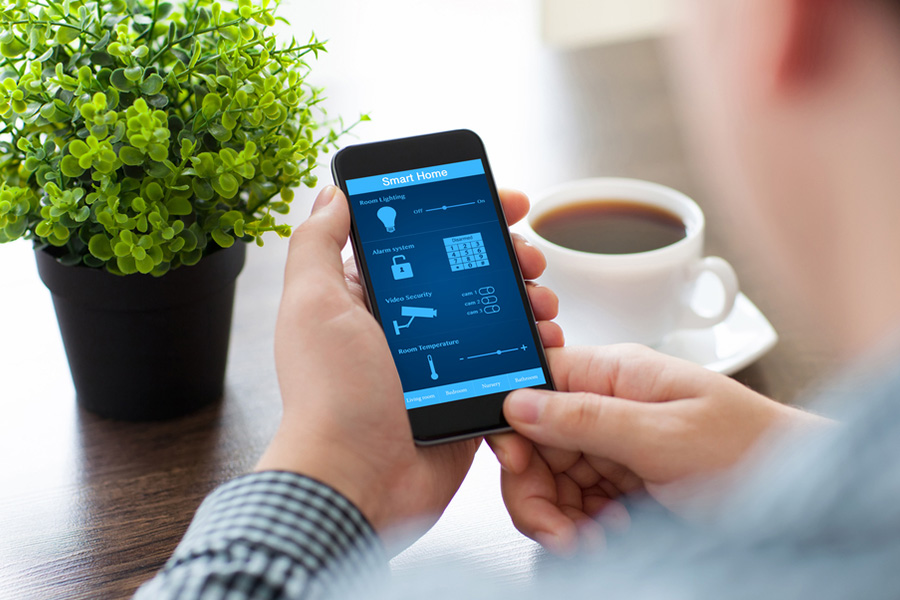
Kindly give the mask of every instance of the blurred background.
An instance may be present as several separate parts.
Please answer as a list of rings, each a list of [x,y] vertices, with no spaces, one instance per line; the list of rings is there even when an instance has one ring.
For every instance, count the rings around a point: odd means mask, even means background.
[[[638,0],[627,2],[604,0],[459,0],[448,2],[412,0],[308,2],[289,0],[282,5],[299,39],[312,27],[320,38],[329,40],[327,55],[321,56],[312,76],[327,88],[332,113],[351,119],[362,110],[374,118],[356,131],[360,142],[463,127],[476,130],[486,143],[498,183],[532,191],[574,176],[598,174],[598,159],[604,172],[618,172],[632,155],[651,142],[632,127],[639,122],[648,133],[670,116],[660,113],[657,100],[663,92],[652,48],[618,73],[598,63],[589,49],[654,36],[665,28],[668,0]],[[661,175],[676,168],[664,162],[678,151],[670,147],[673,135],[656,140],[654,167]],[[615,84],[615,77],[641,77],[626,86]]]
[[[363,112],[373,119],[358,126],[342,145],[458,128],[474,129],[485,142],[497,183],[536,195],[543,189],[568,180],[599,176],[635,177],[668,185],[691,195],[707,213],[707,253],[721,255],[737,267],[743,290],[769,318],[782,338],[777,349],[736,377],[763,393],[791,402],[817,373],[828,368],[831,359],[798,338],[770,301],[766,274],[756,266],[753,247],[736,247],[728,233],[738,227],[706,192],[687,154],[675,104],[666,79],[664,36],[674,16],[670,0],[284,0],[282,13],[292,24],[280,27],[284,41],[309,39],[311,32],[328,41],[328,52],[312,62],[311,81],[326,88],[328,113],[351,123]],[[281,409],[271,352],[287,241],[271,237],[264,248],[251,248],[238,286],[224,405],[182,422],[180,430],[162,438],[145,425],[113,426],[78,410],[49,294],[38,279],[30,243],[0,245],[0,310],[4,338],[22,340],[18,345],[0,344],[0,456],[5,457],[0,484],[0,503],[29,501],[34,528],[17,532],[31,541],[15,549],[0,547],[0,562],[16,571],[16,561],[47,560],[47,572],[25,574],[28,581],[50,586],[68,581],[66,573],[53,568],[53,556],[88,569],[109,564],[108,578],[134,588],[168,553],[150,556],[133,568],[119,566],[109,545],[103,511],[125,510],[137,500],[115,484],[117,474],[141,461],[142,437],[175,445],[187,435],[204,451],[183,468],[197,474],[186,493],[195,503],[217,483],[251,469],[274,430]],[[514,530],[498,496],[496,462],[483,450],[471,475],[435,531],[393,562],[398,569],[430,560],[482,561],[488,571],[509,579],[529,578],[529,564],[540,552]],[[191,514],[166,515],[148,525],[175,545]],[[123,450],[120,456],[98,455],[86,441],[100,431],[117,438]],[[316,191],[299,189],[288,223],[304,221]],[[167,464],[151,464],[150,453],[139,468],[165,479]],[[328,156],[321,157],[320,186],[331,181]],[[99,560],[85,551],[87,547],[109,548],[110,556]],[[251,427],[250,414],[265,416],[270,428]],[[218,465],[212,475],[205,464]]]
[[[756,370],[753,385],[762,392],[789,390],[787,401],[815,374],[810,365],[825,360],[820,356],[784,371],[776,357],[782,352],[810,354],[815,349],[792,347],[791,335],[763,294],[753,292],[766,283],[766,274],[754,272],[753,248],[737,248],[730,241],[729,228],[736,226],[706,194],[686,152],[677,112],[666,78],[664,38],[675,16],[675,0],[381,0],[284,0],[281,12],[292,26],[279,25],[283,39],[307,40],[312,33],[328,42],[328,51],[310,62],[312,83],[326,88],[328,114],[351,124],[363,112],[373,119],[358,126],[342,145],[458,128],[471,128],[484,139],[498,185],[519,188],[533,196],[543,189],[571,179],[609,175],[641,178],[669,185],[695,198],[708,215],[708,249],[738,265],[743,289],[771,320],[783,339],[763,376]],[[7,334],[42,341],[31,348],[0,347],[0,361],[10,373],[25,373],[46,346],[60,348],[48,294],[38,280],[29,243],[0,245],[0,271],[4,273],[0,315],[26,314],[40,307],[47,315],[37,333],[33,320],[7,318]],[[272,237],[264,249],[252,249],[239,286],[251,286],[256,279],[277,290],[287,243]],[[279,295],[269,294],[249,308],[262,325],[272,326]],[[65,362],[59,363],[58,378],[14,379],[58,388],[59,395],[72,394]],[[306,217],[316,190],[301,189],[287,222],[298,224]],[[318,173],[321,185],[330,182],[330,156],[325,155]],[[29,395],[27,386],[16,385],[13,396]]]
[[[519,188],[533,195],[541,189],[569,179],[603,175],[636,176],[692,191],[659,56],[658,36],[667,24],[671,0],[457,0],[450,2],[435,0],[284,0],[281,13],[292,26],[278,25],[286,43],[293,36],[304,42],[312,33],[328,42],[328,52],[311,61],[311,82],[326,88],[328,114],[352,124],[362,112],[372,117],[340,141],[342,145],[464,127],[476,131],[485,141],[498,185]],[[6,336],[23,340],[23,346],[0,346],[0,364],[9,376],[4,398],[20,400],[7,408],[13,411],[25,398],[59,397],[71,411],[72,390],[49,295],[38,279],[30,244],[23,242],[0,246],[0,314],[5,315]],[[264,249],[252,249],[239,286],[250,287],[255,279],[278,289],[287,243],[272,236]],[[272,327],[279,295],[270,294],[247,307],[262,326]],[[316,190],[301,189],[287,222],[298,225],[307,215]],[[330,182],[330,156],[323,156],[319,172],[320,185]],[[60,360],[51,377],[46,375],[48,356]],[[44,319],[23,318],[40,312]]]

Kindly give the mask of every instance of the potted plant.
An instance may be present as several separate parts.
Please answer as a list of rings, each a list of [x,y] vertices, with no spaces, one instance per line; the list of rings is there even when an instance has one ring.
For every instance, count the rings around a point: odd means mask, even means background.
[[[295,185],[314,186],[317,161],[349,128],[325,126],[321,90],[309,84],[307,60],[325,48],[314,36],[306,43],[279,44],[270,29],[278,19],[269,0],[241,0],[229,7],[211,0],[15,0],[0,11],[0,243],[33,239],[40,276],[51,292],[80,404],[104,416],[138,420],[176,416],[222,396],[235,280],[243,265],[246,241],[263,245],[262,234],[290,235],[290,228],[276,217],[288,213]]]

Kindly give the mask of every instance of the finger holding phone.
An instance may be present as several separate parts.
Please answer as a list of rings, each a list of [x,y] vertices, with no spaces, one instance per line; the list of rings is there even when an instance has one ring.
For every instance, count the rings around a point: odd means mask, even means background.
[[[413,518],[437,518],[452,498],[471,464],[479,439],[426,448],[415,446],[403,400],[403,392],[384,332],[365,305],[364,290],[354,263],[341,264],[340,253],[350,233],[350,215],[346,198],[340,190],[330,185],[321,192],[309,219],[295,231],[290,248],[276,332],[275,357],[284,407],[282,422],[256,470],[288,470],[308,475],[334,487],[358,506],[379,532]],[[549,289],[529,283],[528,290],[541,336],[547,346],[563,345],[561,330],[549,320],[557,315],[557,299]],[[512,238],[524,277],[530,280],[539,276],[546,265],[541,254],[519,237]],[[515,223],[528,213],[528,200],[522,193],[507,191],[499,193],[508,222]]]
[[[825,426],[828,420],[769,399],[720,374],[635,344],[601,347],[568,347],[547,351],[558,392],[523,390],[511,394],[504,407],[505,415],[517,433],[494,436],[488,440],[504,468],[501,476],[504,501],[517,528],[555,553],[569,555],[582,544],[600,544],[604,534],[600,524],[618,527],[629,520],[619,498],[642,490],[676,513],[693,513],[699,503],[717,500],[697,491],[721,491],[721,480],[708,487],[712,478],[724,475],[745,456],[763,434],[773,427],[806,428]]]
[[[414,438],[419,445],[440,444],[509,429],[502,412],[502,403],[508,391],[526,387],[553,389],[535,317],[529,304],[526,285],[516,259],[513,244],[482,140],[470,130],[458,130],[347,147],[338,153],[331,164],[334,178],[347,196],[351,211],[351,240],[360,277],[371,312],[382,325],[400,379]]]

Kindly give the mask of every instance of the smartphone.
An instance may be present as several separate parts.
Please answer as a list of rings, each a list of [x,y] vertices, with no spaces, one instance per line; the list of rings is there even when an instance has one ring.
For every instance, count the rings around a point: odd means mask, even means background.
[[[477,135],[467,129],[345,147],[335,155],[332,164],[334,180],[348,198],[352,214],[351,239],[361,280],[367,292],[369,308],[384,330],[400,379],[414,439],[421,445],[438,444],[510,429],[502,414],[503,400],[511,390],[527,387],[553,389],[548,366],[483,143]]]

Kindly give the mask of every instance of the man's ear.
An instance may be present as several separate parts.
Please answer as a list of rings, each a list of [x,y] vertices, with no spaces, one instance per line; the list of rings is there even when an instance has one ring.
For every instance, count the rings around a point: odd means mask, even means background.
[[[773,77],[771,81],[780,91],[794,92],[827,75],[837,57],[840,47],[840,32],[842,19],[851,17],[857,3],[840,0],[768,0],[771,29],[767,37],[771,42],[768,68]]]

